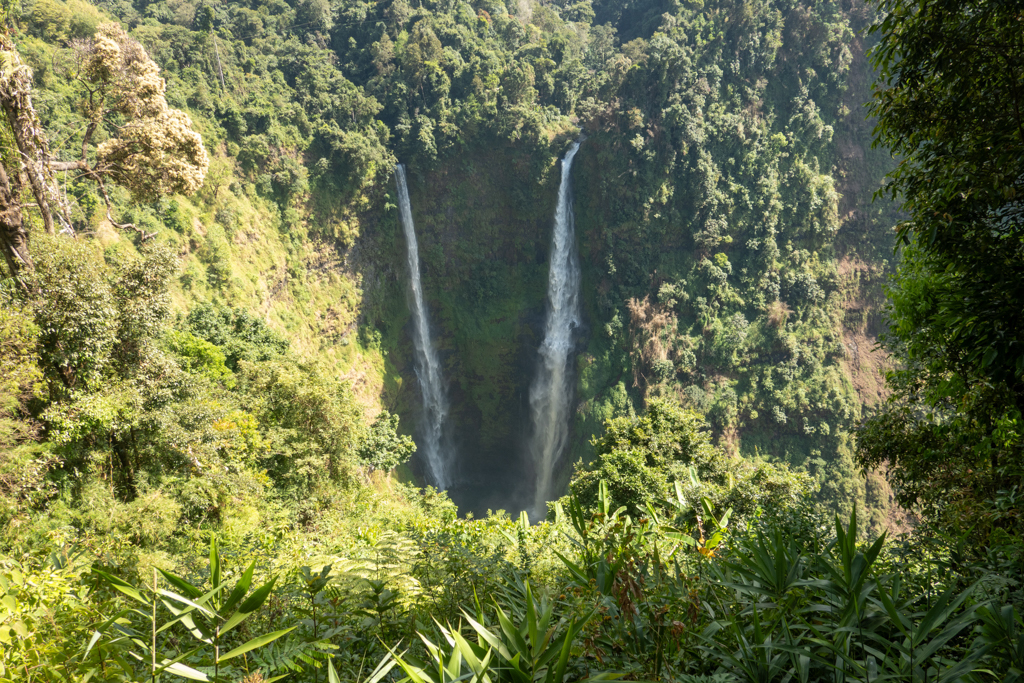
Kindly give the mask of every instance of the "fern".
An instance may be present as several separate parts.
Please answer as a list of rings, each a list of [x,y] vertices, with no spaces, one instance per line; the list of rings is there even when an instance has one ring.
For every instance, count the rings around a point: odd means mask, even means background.
[[[321,668],[337,647],[330,643],[330,639],[335,635],[334,631],[328,631],[323,638],[313,641],[306,641],[298,635],[292,635],[287,638],[283,638],[262,649],[252,658],[255,664],[263,671],[286,671],[294,673],[302,673],[307,667]]]

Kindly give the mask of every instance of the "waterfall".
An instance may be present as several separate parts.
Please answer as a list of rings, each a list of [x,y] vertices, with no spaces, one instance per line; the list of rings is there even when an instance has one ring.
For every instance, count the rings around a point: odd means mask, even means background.
[[[449,468],[450,449],[444,448],[444,424],[448,409],[448,401],[441,373],[440,362],[432,342],[427,312],[423,299],[417,243],[404,167],[400,164],[395,167],[401,220],[407,243],[407,257],[410,274],[410,286],[413,303],[413,317],[415,356],[415,370],[422,396],[424,416],[420,426],[422,448],[432,482],[439,490],[446,490],[451,484]]]
[[[572,162],[581,142],[576,142],[570,148],[561,162],[561,177],[555,216],[551,255],[549,263],[548,305],[545,335],[540,351],[540,363],[530,391],[530,406],[533,430],[530,448],[536,475],[533,516],[542,518],[546,512],[546,502],[554,497],[553,484],[558,462],[568,442],[571,402],[573,389],[570,370],[571,354],[575,343],[573,329],[580,324],[579,298],[580,270],[575,240],[570,177]]]

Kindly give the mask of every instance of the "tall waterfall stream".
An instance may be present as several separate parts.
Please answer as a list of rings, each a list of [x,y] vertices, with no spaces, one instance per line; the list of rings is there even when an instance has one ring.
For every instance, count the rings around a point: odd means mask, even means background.
[[[540,362],[529,395],[533,431],[529,449],[535,470],[536,479],[532,515],[541,518],[546,512],[546,503],[554,497],[554,479],[560,459],[569,440],[573,386],[570,373],[570,357],[575,344],[574,330],[580,323],[580,268],[575,240],[571,185],[571,170],[574,157],[581,143],[577,142],[570,147],[561,163],[561,179],[558,194],[548,280],[548,307],[544,340],[540,348]]]
[[[410,274],[410,286],[413,302],[413,317],[415,357],[415,370],[422,396],[424,414],[419,426],[421,446],[432,483],[440,490],[448,489],[452,484],[451,449],[445,445],[445,421],[449,408],[448,398],[441,371],[440,361],[432,342],[428,315],[423,298],[418,249],[404,167],[400,163],[395,169],[398,191],[400,216],[407,244],[407,257]]]

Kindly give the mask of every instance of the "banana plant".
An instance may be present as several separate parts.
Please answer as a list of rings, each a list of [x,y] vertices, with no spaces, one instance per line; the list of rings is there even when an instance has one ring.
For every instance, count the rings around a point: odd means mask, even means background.
[[[251,651],[271,643],[295,628],[284,629],[256,637],[223,653],[225,636],[260,608],[273,590],[275,578],[250,593],[256,562],[251,563],[233,587],[228,585],[222,578],[222,562],[216,538],[212,537],[209,557],[211,589],[205,592],[182,578],[163,570],[157,570],[174,590],[159,588],[155,572],[152,587],[140,589],[119,578],[95,568],[94,572],[117,590],[145,607],[146,611],[134,610],[150,623],[149,642],[124,624],[115,624],[115,629],[135,647],[131,654],[139,661],[148,663],[151,681],[155,682],[165,673],[193,680],[216,683],[229,680],[221,675],[222,666]],[[181,623],[199,645],[171,659],[163,656],[157,646],[158,635]],[[213,676],[183,663],[201,650],[207,650]],[[158,608],[160,604],[174,617],[169,621],[158,626]],[[98,632],[93,638],[93,644],[101,637]],[[270,683],[284,676],[265,679]]]

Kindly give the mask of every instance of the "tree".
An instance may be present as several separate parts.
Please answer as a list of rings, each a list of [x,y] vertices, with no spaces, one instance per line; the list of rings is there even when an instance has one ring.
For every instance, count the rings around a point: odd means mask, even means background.
[[[985,527],[1021,528],[1021,506],[1009,492],[1021,485],[1024,444],[1019,427],[1024,400],[1024,61],[1019,5],[984,0],[881,0],[879,8],[885,19],[871,29],[880,38],[872,56],[878,75],[871,112],[877,117],[876,140],[903,161],[889,176],[888,194],[901,201],[909,218],[898,227],[904,255],[889,297],[890,330],[883,341],[904,363],[887,377],[892,394],[880,413],[868,420],[859,439],[859,460],[864,467],[887,465],[891,483],[902,505],[918,506],[954,528],[968,519]],[[1014,512],[997,511],[1007,503]]]
[[[246,399],[245,406],[261,423],[275,425],[268,437],[273,462],[268,469],[280,480],[287,478],[306,491],[314,487],[324,475],[334,480],[340,480],[351,475],[354,450],[359,443],[363,426],[362,413],[349,383],[332,377],[317,366],[300,363],[288,357],[257,363],[244,361],[239,363],[239,384]]]
[[[0,164],[0,242],[9,271],[15,275],[25,268],[31,269],[33,265],[28,249],[28,234],[22,213],[21,199],[26,181],[40,211],[46,231],[54,232],[52,206],[63,209],[63,202],[56,189],[48,144],[31,99],[32,80],[30,70],[22,62],[8,35],[4,32],[0,37],[0,105],[7,119],[15,147],[9,152],[16,159],[3,158]],[[60,210],[58,214],[64,228],[70,229],[66,211]]]
[[[371,470],[390,471],[410,458],[417,448],[409,436],[398,434],[399,416],[390,414],[384,411],[376,419],[365,436],[357,451],[357,455],[360,463]]]
[[[900,226],[899,237],[907,246],[916,237],[917,248],[911,255],[949,283],[947,291],[938,290],[923,322],[933,325],[944,351],[952,370],[1006,383],[1024,397],[1024,180],[1024,43],[1020,29],[1019,6],[985,0],[959,0],[951,4],[934,0],[882,0],[879,7],[886,20],[872,28],[881,39],[872,56],[879,73],[872,112],[877,117],[876,144],[885,144],[902,161],[890,177],[888,192],[911,217]]]
[[[128,189],[136,200],[151,201],[162,195],[178,192],[190,195],[201,187],[210,162],[199,134],[194,131],[189,116],[184,112],[168,107],[165,97],[166,83],[159,75],[159,69],[138,42],[129,37],[120,24],[108,23],[99,26],[94,39],[73,44],[74,76],[83,89],[82,111],[87,121],[79,160],[72,162],[53,162],[54,169],[78,169],[96,181],[106,198],[103,179],[109,177]],[[103,128],[110,137],[94,148],[95,161],[90,164],[89,153],[97,132]]]
[[[275,358],[289,349],[289,342],[269,328],[262,320],[243,309],[235,309],[213,303],[196,305],[189,313],[186,321],[194,335],[219,347],[225,356],[225,365],[232,371],[238,371],[240,361],[260,362]]]
[[[190,194],[201,188],[210,162],[200,137],[186,113],[168,106],[164,95],[166,87],[157,67],[140,44],[129,36],[117,23],[100,24],[92,40],[73,40],[68,75],[82,89],[79,110],[84,120],[78,160],[62,162],[51,149],[31,100],[32,77],[8,34],[0,35],[0,99],[17,152],[14,158],[4,158],[0,170],[0,241],[9,271],[15,275],[34,266],[28,251],[28,231],[22,211],[21,197],[26,180],[47,232],[55,232],[55,220],[65,232],[72,232],[67,200],[55,180],[54,171],[76,171],[96,184],[106,203],[108,221],[122,228],[136,228],[131,223],[119,224],[113,219],[106,181],[114,181],[129,190],[135,200],[151,201],[160,196],[177,192]],[[151,236],[140,230],[143,239]]]
[[[333,26],[333,19],[331,7],[327,0],[305,0],[296,7],[296,18],[298,23],[320,33],[327,33]]]
[[[699,490],[690,497],[696,502],[698,495],[706,495],[721,509],[734,508],[737,514],[746,515],[761,505],[779,512],[808,490],[807,476],[791,474],[786,467],[763,463],[755,464],[727,454],[712,444],[706,422],[700,414],[665,399],[653,399],[644,414],[633,418],[615,418],[605,422],[605,433],[592,442],[597,452],[597,460],[589,466],[578,463],[569,486],[571,495],[586,506],[596,506],[600,481],[606,482],[610,496],[616,505],[625,505],[634,515],[648,504],[659,505],[669,496],[672,481],[692,482],[695,477],[699,482]]]

